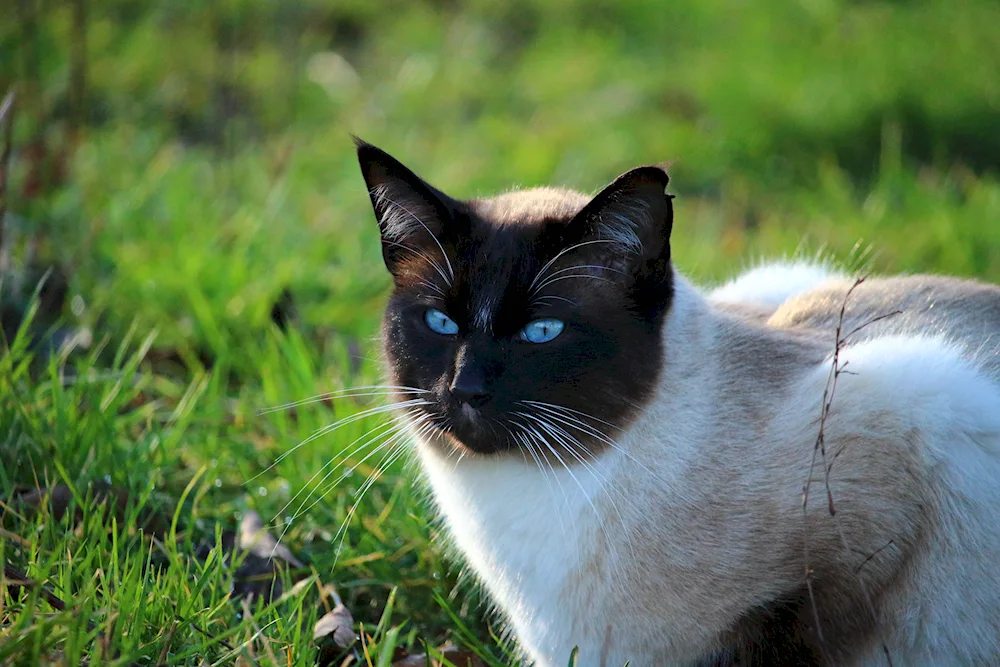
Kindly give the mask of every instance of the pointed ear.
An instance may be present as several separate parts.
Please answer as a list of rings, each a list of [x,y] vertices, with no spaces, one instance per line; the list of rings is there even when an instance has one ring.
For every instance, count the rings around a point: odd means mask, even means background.
[[[445,253],[439,238],[454,210],[452,200],[428,184],[390,155],[354,136],[359,163],[379,226],[382,242],[383,258],[390,272],[397,276],[402,262],[432,251],[435,256]]]
[[[627,172],[616,179],[593,198],[575,218],[571,224],[582,236],[582,241],[595,241],[593,252],[610,259],[616,264],[637,269],[652,262],[662,264],[670,260],[670,237],[673,219],[672,196],[665,193],[669,178],[664,168],[657,166],[643,166]]]

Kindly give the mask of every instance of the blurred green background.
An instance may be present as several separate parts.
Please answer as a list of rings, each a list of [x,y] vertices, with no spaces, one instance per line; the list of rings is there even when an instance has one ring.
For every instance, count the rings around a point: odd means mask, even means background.
[[[5,332],[11,347],[0,366],[1,491],[10,506],[24,489],[60,482],[84,488],[101,479],[137,498],[154,490],[175,502],[189,483],[202,502],[177,505],[182,534],[206,535],[253,507],[268,519],[351,441],[380,423],[375,416],[309,443],[250,484],[246,482],[315,429],[361,408],[327,403],[259,417],[258,410],[322,392],[378,381],[376,326],[389,284],[349,133],[376,143],[454,197],[485,195],[515,186],[557,184],[592,191],[636,164],[669,161],[676,200],[674,255],[679,268],[701,282],[719,281],[761,258],[822,252],[845,264],[881,271],[939,271],[1000,281],[1000,5],[993,0],[608,1],[266,1],[11,0],[0,16],[0,91],[17,90],[4,252]],[[349,524],[340,561],[334,537],[365,477],[338,488],[292,523],[283,541],[341,588],[357,619],[379,625],[372,655],[454,641],[501,658],[484,617],[426,525],[431,515],[405,468],[391,462]],[[114,518],[98,512],[91,531],[5,512],[5,529],[31,544],[0,537],[6,559],[77,592],[122,660],[184,655],[177,646],[207,641],[188,626],[166,637],[178,595],[192,596],[203,622],[243,633],[249,621],[211,607],[181,583],[198,562],[176,541],[166,564],[146,564],[156,544],[139,531],[116,543],[85,539]],[[23,595],[0,610],[14,640],[4,649],[33,661],[52,649],[98,661],[112,655],[79,626],[52,622]],[[122,598],[64,562],[67,549],[134,564],[137,591],[169,591],[150,617],[125,628],[107,620]],[[43,355],[30,336],[11,342],[38,276],[51,265],[57,268],[34,324],[87,331],[92,343],[81,353]],[[311,638],[279,622],[271,631],[288,660],[311,664]],[[205,580],[221,589],[232,573],[222,568]],[[90,383],[66,383],[67,368]]]

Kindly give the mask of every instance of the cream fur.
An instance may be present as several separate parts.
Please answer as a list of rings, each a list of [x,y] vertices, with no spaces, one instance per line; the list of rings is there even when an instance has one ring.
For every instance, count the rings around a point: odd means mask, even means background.
[[[747,305],[756,304],[771,307],[777,307],[791,298],[834,278],[843,276],[827,265],[814,263],[802,260],[785,260],[762,264],[740,275],[712,291],[710,297],[713,301]]]
[[[658,392],[639,418],[593,464],[541,469],[532,459],[459,457],[440,444],[418,440],[418,451],[436,502],[458,547],[507,617],[530,659],[540,667],[565,665],[573,647],[579,646],[581,667],[686,665],[718,648],[715,637],[749,608],[801,585],[805,565],[802,487],[808,477],[834,342],[831,311],[838,310],[851,283],[821,267],[797,263],[758,268],[706,296],[678,276],[675,298],[664,327],[664,368]],[[881,635],[860,645],[851,665],[884,664],[880,646],[885,643],[896,665],[1000,665],[1000,476],[1000,390],[996,350],[980,330],[1000,330],[1000,321],[964,312],[963,289],[950,292],[932,279],[913,278],[881,288],[878,280],[867,281],[858,298],[876,303],[893,285],[905,294],[927,293],[937,324],[926,331],[918,315],[886,320],[855,335],[840,357],[850,371],[840,376],[825,434],[828,456],[836,452],[830,483],[840,522],[856,554],[844,552],[818,467],[812,482],[808,516],[810,568],[844,581],[845,596],[856,595],[857,580],[849,574],[864,554],[877,554],[860,574],[875,598]],[[769,323],[738,316],[718,307],[724,303],[767,307]],[[856,323],[879,313],[853,313]]]

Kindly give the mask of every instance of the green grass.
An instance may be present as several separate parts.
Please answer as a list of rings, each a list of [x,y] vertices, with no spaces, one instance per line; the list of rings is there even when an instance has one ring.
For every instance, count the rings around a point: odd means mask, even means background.
[[[1000,9],[990,0],[899,2],[790,1],[736,7],[730,2],[533,2],[408,3],[399,7],[360,1],[157,3],[111,0],[87,8],[85,88],[75,92],[73,3],[31,0],[0,26],[0,87],[17,84],[20,96],[9,207],[21,220],[12,243],[16,275],[31,246],[39,264],[60,266],[71,288],[60,323],[90,330],[94,343],[84,352],[48,355],[37,339],[56,322],[43,309],[0,352],[0,550],[3,560],[66,601],[65,612],[52,608],[39,587],[0,590],[0,662],[79,664],[314,664],[313,623],[323,614],[319,585],[333,583],[366,637],[351,650],[363,664],[387,665],[398,646],[411,653],[453,642],[500,666],[511,661],[474,585],[460,582],[460,563],[446,557],[438,526],[411,469],[394,461],[360,500],[356,497],[381,456],[345,462],[355,472],[289,524],[283,506],[386,417],[364,416],[279,457],[323,427],[378,403],[343,399],[264,414],[261,410],[329,391],[379,383],[377,324],[389,284],[348,132],[379,144],[454,196],[474,196],[521,185],[557,183],[591,191],[637,163],[671,160],[676,207],[674,254],[680,268],[699,281],[721,280],[761,257],[819,252],[878,271],[938,271],[1000,281],[1000,53],[994,37]],[[240,572],[225,538],[251,510],[279,522],[282,540],[305,565],[283,569],[284,595],[246,611],[229,593]],[[65,512],[24,500],[34,488],[71,487],[77,500]],[[287,289],[298,313],[286,332],[271,323],[271,308]],[[23,304],[32,287],[5,275],[3,299]]]

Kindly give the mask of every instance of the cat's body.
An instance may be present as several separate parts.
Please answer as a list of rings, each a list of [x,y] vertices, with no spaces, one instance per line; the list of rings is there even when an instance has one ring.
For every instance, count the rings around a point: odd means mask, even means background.
[[[790,655],[811,665],[815,652],[787,634],[794,624],[812,625],[812,610],[803,582],[806,536],[801,501],[817,436],[840,307],[851,281],[839,280],[820,302],[807,292],[779,308],[771,320],[816,322],[823,328],[807,334],[750,322],[716,310],[712,301],[686,285],[664,330],[668,355],[661,390],[642,418],[615,439],[623,451],[607,451],[588,469],[543,471],[522,461],[456,460],[434,444],[422,443],[420,452],[438,503],[461,549],[514,624],[518,635],[539,665],[560,665],[575,644],[580,648],[580,665],[687,665],[747,644],[753,636],[737,637],[759,605],[779,606],[786,616],[774,625],[779,635],[754,646],[764,666]],[[987,376],[1000,370],[995,347],[980,349],[979,317],[967,327],[940,328],[941,319],[972,317],[956,283],[916,277],[904,280],[870,281],[857,288],[845,331],[904,305],[890,296],[902,288],[922,291],[938,337],[925,338],[922,317],[890,317],[857,333],[839,357],[851,374],[841,373],[824,433],[828,460],[841,451],[831,469],[831,492],[853,554],[846,560],[834,519],[830,517],[821,461],[816,465],[808,503],[810,540],[822,630],[835,664],[881,664],[883,641],[897,665],[991,664],[1000,650],[1000,600],[1000,573],[993,565],[1000,552],[1000,494],[1000,388]],[[877,637],[853,569],[874,554],[860,572],[882,616]],[[990,289],[990,326],[1000,332],[1000,290]],[[843,596],[848,601],[840,619],[832,611]]]
[[[538,667],[565,664],[575,646],[580,667],[757,664],[887,665],[886,652],[895,665],[986,665],[1000,662],[1000,405],[1000,288],[948,279],[920,277],[866,280],[848,295],[854,282],[807,264],[761,269],[706,295],[669,270],[656,279],[670,291],[633,332],[610,310],[600,318],[625,340],[644,340],[643,349],[603,351],[601,339],[570,332],[561,347],[521,347],[490,330],[490,299],[477,301],[466,321],[437,342],[450,346],[441,381],[426,380],[439,371],[421,350],[419,325],[405,320],[406,303],[390,304],[385,333],[396,384],[418,387],[436,399],[429,411],[438,427],[417,437],[419,455],[435,498],[458,547],[511,623],[521,645]],[[573,351],[583,371],[563,365],[543,378],[576,405],[514,400],[513,405],[535,406],[534,422],[489,393],[490,383],[539,349]],[[622,180],[601,194],[597,215],[559,194],[537,195],[570,213],[568,226],[618,223],[622,210],[658,211],[655,189]],[[644,303],[631,289],[663,264],[633,243],[597,260],[575,261],[568,270],[593,276],[614,266],[624,276],[616,287],[586,286],[634,305]],[[608,400],[626,397],[598,415],[601,389],[576,380],[619,353],[620,373],[606,373]],[[474,365],[476,390],[468,393],[470,355],[490,355],[493,344],[502,346],[486,374]],[[426,223],[419,198],[399,189],[389,202]],[[400,301],[417,284],[387,254]],[[829,394],[837,325],[846,302],[836,390]],[[520,281],[508,258],[489,273],[493,285]],[[462,247],[433,225],[424,227],[446,257]],[[451,219],[488,220],[479,208],[449,203]],[[497,240],[493,230],[475,252],[475,261],[489,267]],[[622,238],[622,230],[601,229],[572,247]],[[466,286],[464,296],[442,301],[455,314],[476,290]],[[544,392],[520,377],[504,391]],[[606,297],[578,291],[560,297],[574,303]],[[386,175],[367,172],[369,185],[385,186]],[[542,256],[526,275],[545,274]],[[576,314],[562,310],[568,332]],[[824,396],[830,403],[829,416],[821,420]],[[815,450],[822,421],[823,451]],[[462,284],[461,267],[448,282]],[[645,245],[642,221],[634,226]]]

